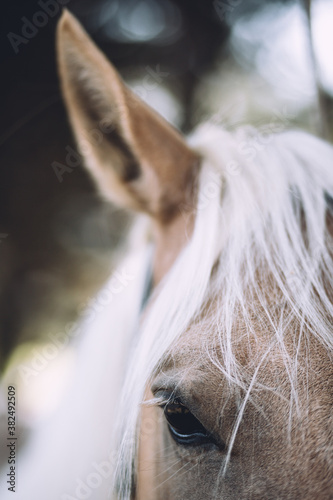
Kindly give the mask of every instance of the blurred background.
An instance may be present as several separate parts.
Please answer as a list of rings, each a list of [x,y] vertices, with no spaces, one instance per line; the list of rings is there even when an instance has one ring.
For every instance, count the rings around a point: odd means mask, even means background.
[[[209,120],[231,129],[244,124],[253,125],[267,133],[298,127],[331,140],[333,136],[333,2],[328,0],[130,0],[17,0],[2,6],[1,38],[0,210],[0,360],[5,377],[20,385],[22,381],[13,368],[19,364],[37,372],[44,361],[37,356],[70,322],[75,322],[81,309],[91,306],[95,293],[111,272],[130,225],[130,215],[102,202],[78,158],[61,97],[57,75],[54,42],[56,24],[64,4],[78,18],[99,46],[116,66],[129,86],[185,134],[201,122]],[[29,384],[22,389],[22,416],[32,425],[55,407],[71,359],[66,350],[46,364],[42,378],[30,373]],[[36,406],[33,395],[37,388],[42,397]],[[59,166],[66,169],[59,176]]]

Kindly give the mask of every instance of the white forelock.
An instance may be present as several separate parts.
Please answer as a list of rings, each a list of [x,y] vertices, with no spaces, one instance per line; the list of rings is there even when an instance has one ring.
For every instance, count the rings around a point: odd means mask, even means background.
[[[274,284],[300,326],[297,332],[296,344],[302,337],[304,324],[310,332],[330,350],[333,346],[333,338],[329,320],[333,315],[333,308],[323,282],[323,275],[332,282],[333,264],[328,248],[330,240],[326,227],[327,199],[333,196],[333,148],[321,140],[300,131],[286,132],[274,135],[264,135],[251,128],[243,128],[231,134],[220,128],[206,123],[189,140],[191,147],[200,153],[203,159],[194,233],[163,282],[154,293],[149,311],[142,325],[140,339],[131,362],[124,390],[120,453],[117,474],[117,482],[122,500],[130,498],[130,487],[137,450],[137,429],[140,405],[147,382],[163,357],[195,318],[210,295],[220,293],[219,301],[221,306],[214,323],[219,325],[219,343],[222,355],[219,365],[224,376],[232,383],[245,389],[246,396],[234,430],[235,435],[255,379],[244,382],[242,369],[235,356],[232,339],[236,308],[241,311],[246,326],[252,335],[256,334],[250,319],[249,290],[259,303],[274,332],[275,342],[284,358],[291,386],[291,403],[297,403],[295,359],[290,359],[284,344],[286,327],[290,324],[290,312],[287,316],[273,314],[267,305],[266,294],[258,281],[258,272],[263,270],[274,279]],[[217,270],[211,280],[214,265]],[[258,369],[263,358],[258,360]]]

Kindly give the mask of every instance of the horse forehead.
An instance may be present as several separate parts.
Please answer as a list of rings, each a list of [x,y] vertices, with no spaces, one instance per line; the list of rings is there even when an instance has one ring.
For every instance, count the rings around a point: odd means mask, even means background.
[[[219,320],[219,305],[217,301],[212,300],[206,309],[204,309],[199,318],[193,322],[174,344],[162,363],[164,368],[172,367],[183,368],[190,367],[195,360],[195,370],[207,370],[207,366],[212,364],[211,360],[212,356],[216,359],[222,361],[221,347],[221,342],[226,333],[225,329]],[[274,331],[268,320],[257,311],[253,311],[248,315],[251,319],[252,327],[256,335],[248,335],[248,326],[240,314],[235,313],[233,322],[232,335],[233,350],[237,357],[240,363],[247,364],[249,361],[249,351],[253,352],[262,353],[266,350]]]
[[[306,383],[306,387],[316,386],[318,390],[313,390],[317,397],[322,396],[324,400],[327,394],[333,390],[333,377],[332,360],[328,351],[314,336],[306,333],[300,342],[298,338],[299,325],[296,319],[290,322],[288,331],[285,335],[283,350],[274,340],[274,327],[259,313],[252,316],[254,333],[249,335],[245,322],[241,318],[235,319],[234,330],[234,335],[232,339],[233,349],[237,362],[247,370],[249,375],[255,371],[261,359],[265,356],[265,361],[258,375],[269,385],[282,384],[287,390],[289,377],[286,367],[286,355],[289,363],[297,362],[297,375],[302,384]],[[183,333],[162,361],[160,365],[160,371],[172,374],[179,374],[179,380],[190,388],[194,384],[196,388],[212,386],[224,385],[225,377],[223,373],[224,365],[221,344],[221,337],[225,333],[212,312],[194,323]],[[322,393],[318,388],[322,386]]]
[[[220,341],[220,330],[217,323],[213,321],[212,316],[193,323],[180,337],[173,345],[160,364],[160,371],[172,374],[180,374],[180,378],[185,385],[187,379],[197,385],[198,380],[203,381],[208,384],[223,378],[221,371],[212,360],[222,363],[222,359]],[[237,350],[239,351],[242,358],[242,351],[247,352],[247,342],[240,341]],[[240,345],[244,343],[243,349]]]

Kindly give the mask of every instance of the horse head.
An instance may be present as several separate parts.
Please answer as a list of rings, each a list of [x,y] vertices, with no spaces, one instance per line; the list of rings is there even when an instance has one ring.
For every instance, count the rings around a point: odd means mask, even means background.
[[[231,134],[208,123],[187,141],[155,112],[128,89],[113,66],[98,49],[73,17],[66,11],[59,24],[57,41],[59,68],[63,93],[72,126],[87,168],[103,196],[122,207],[145,214],[150,218],[155,249],[152,267],[153,285],[149,300],[141,319],[140,333],[134,341],[136,346],[129,365],[118,432],[121,439],[115,489],[119,498],[145,500],[222,498],[226,499],[329,499],[333,496],[332,411],[333,382],[332,359],[332,281],[333,277],[332,240],[333,151],[329,145],[302,132],[287,132],[267,136],[247,128]]]

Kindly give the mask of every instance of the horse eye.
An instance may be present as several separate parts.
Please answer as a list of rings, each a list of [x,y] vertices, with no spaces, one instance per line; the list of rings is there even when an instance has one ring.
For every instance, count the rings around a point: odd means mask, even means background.
[[[214,442],[213,438],[200,422],[190,411],[186,406],[182,404],[179,400],[175,399],[164,406],[164,413],[172,437],[178,444],[187,445],[197,445]]]

